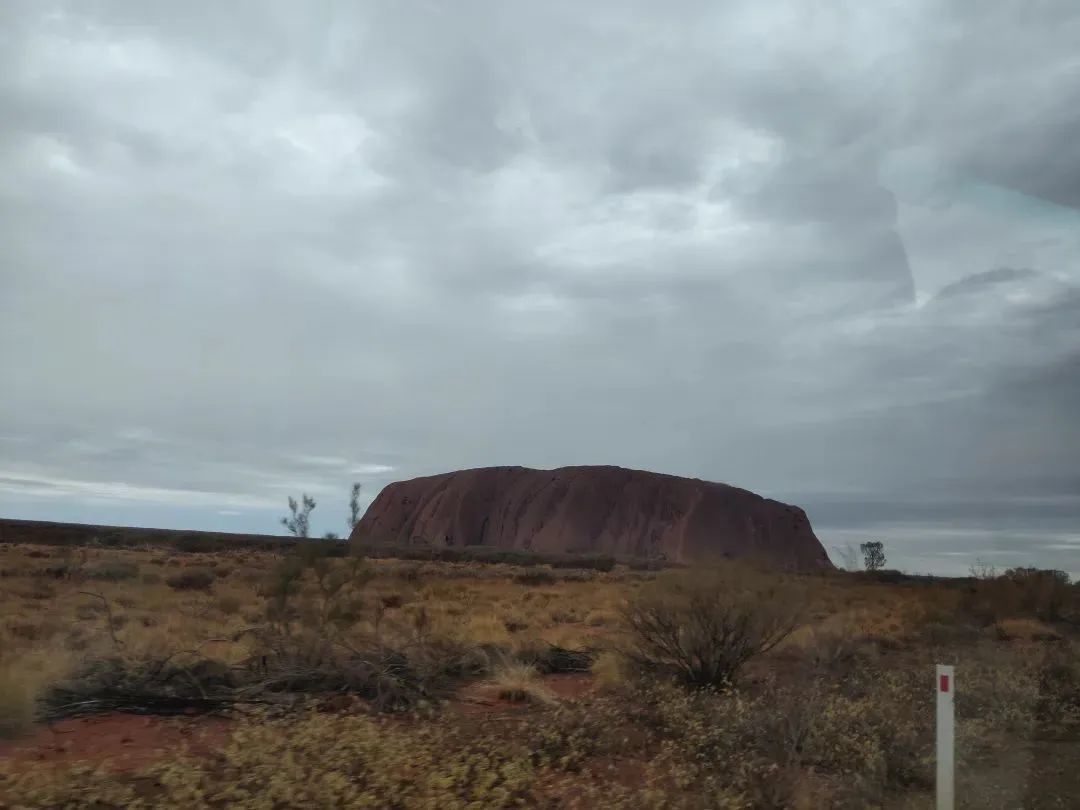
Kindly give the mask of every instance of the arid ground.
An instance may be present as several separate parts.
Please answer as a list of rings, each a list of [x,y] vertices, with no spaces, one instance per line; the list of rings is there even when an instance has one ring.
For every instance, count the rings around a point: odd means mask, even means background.
[[[121,549],[0,543],[0,807],[354,807],[397,808],[578,807],[583,808],[932,807],[933,788],[934,663],[954,663],[957,675],[957,795],[961,808],[1075,807],[1080,791],[1080,598],[1076,586],[1047,571],[984,572],[965,580],[933,580],[890,573],[783,575],[734,562],[717,569],[657,571],[394,560],[246,549],[191,554],[160,547]]]

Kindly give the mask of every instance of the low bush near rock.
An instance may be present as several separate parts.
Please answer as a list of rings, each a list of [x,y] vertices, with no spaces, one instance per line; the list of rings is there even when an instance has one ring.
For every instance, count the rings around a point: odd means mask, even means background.
[[[555,582],[556,578],[551,571],[541,568],[534,568],[525,570],[513,576],[514,582],[522,585],[531,586],[549,585]]]

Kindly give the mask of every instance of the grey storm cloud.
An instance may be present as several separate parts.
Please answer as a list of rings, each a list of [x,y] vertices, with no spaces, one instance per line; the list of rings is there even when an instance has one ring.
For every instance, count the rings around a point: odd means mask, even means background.
[[[613,463],[722,480],[793,498],[849,495],[876,504],[898,492],[969,498],[1070,493],[1077,482],[1080,338],[1079,12],[1071,2],[1003,3],[990,10],[959,2],[802,4],[190,2],[5,2],[0,20],[0,506],[12,514],[87,516],[137,503],[141,519],[215,526],[215,515],[238,514],[248,529],[268,529],[286,494],[304,489],[342,505],[350,480],[364,481],[368,498],[392,479],[469,465]]]

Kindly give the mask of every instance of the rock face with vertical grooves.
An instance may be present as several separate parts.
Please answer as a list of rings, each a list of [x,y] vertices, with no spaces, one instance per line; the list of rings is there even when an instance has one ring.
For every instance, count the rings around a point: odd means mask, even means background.
[[[722,557],[756,557],[788,569],[813,570],[833,567],[802,509],[724,484],[609,466],[578,466],[545,471],[520,467],[493,467],[458,471],[388,484],[377,496],[351,535],[365,543],[412,544],[420,542],[438,546],[483,546],[548,553],[604,553],[622,557],[657,558],[683,563]]]

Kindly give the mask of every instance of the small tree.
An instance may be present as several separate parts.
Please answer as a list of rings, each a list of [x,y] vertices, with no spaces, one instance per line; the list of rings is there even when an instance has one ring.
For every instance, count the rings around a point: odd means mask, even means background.
[[[349,504],[349,511],[348,526],[350,530],[354,529],[360,519],[360,511],[359,496],[361,489],[361,484],[355,481],[352,486]]]
[[[290,516],[282,518],[281,522],[291,534],[298,538],[307,538],[309,534],[310,513],[316,506],[316,501],[305,493],[302,497],[302,502],[298,504],[294,498],[288,497]]]
[[[876,571],[885,567],[886,559],[883,543],[879,541],[873,541],[860,544],[860,550],[863,554],[864,566],[867,571]]]

